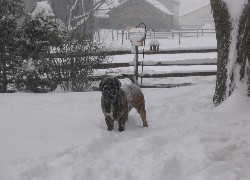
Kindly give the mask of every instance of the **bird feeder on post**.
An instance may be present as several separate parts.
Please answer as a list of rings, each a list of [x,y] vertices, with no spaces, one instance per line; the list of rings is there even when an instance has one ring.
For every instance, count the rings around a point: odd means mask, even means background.
[[[138,55],[139,53],[138,46],[142,46],[144,45],[145,37],[145,31],[141,29],[137,28],[134,28],[130,34],[130,38],[131,46],[134,46],[135,48],[134,66],[134,74],[136,83],[138,84],[138,65],[139,67]]]

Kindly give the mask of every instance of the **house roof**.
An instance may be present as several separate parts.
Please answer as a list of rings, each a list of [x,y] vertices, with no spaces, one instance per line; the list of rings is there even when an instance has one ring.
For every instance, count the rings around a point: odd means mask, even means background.
[[[187,14],[200,9],[206,6],[210,5],[210,0],[180,0],[180,13],[179,11],[180,16],[183,16]]]
[[[114,8],[115,8],[127,2],[129,0],[107,0],[107,2],[106,2],[100,7],[98,11],[95,12],[95,16],[98,17],[108,17],[108,12]],[[161,3],[156,0],[143,0],[146,2],[150,4],[164,13],[170,15],[174,15],[170,10]]]
[[[152,5],[166,14],[170,15],[174,15],[168,8],[161,3],[156,0],[144,0],[147,2],[151,4]]]

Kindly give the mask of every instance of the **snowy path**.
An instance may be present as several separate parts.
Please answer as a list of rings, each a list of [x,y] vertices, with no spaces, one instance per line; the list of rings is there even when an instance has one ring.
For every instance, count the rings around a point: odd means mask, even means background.
[[[116,126],[114,131],[108,133],[100,107],[100,92],[80,93],[45,94],[1,94],[0,123],[0,179],[7,180],[11,179],[76,180],[186,180],[247,180],[250,176],[250,115],[248,111],[250,103],[243,100],[238,103],[244,102],[244,108],[234,109],[233,103],[229,106],[213,109],[212,98],[214,90],[214,81],[210,80],[199,85],[187,87],[168,89],[144,89],[149,128],[141,128],[142,122],[135,111],[131,111],[125,132],[119,133]],[[235,94],[235,98],[239,99],[240,95]]]

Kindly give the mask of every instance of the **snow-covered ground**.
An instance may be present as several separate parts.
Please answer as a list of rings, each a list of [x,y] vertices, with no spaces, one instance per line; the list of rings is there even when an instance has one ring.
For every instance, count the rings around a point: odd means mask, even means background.
[[[249,100],[243,99],[240,91],[235,92],[228,102],[214,109],[212,101],[215,85],[215,78],[201,82],[194,86],[166,89],[143,89],[146,101],[147,118],[149,124],[149,128],[142,128],[142,122],[135,110],[130,113],[125,132],[119,133],[116,125],[114,131],[110,132],[106,130],[106,126],[100,105],[101,92],[32,94],[27,93],[5,94],[0,94],[1,103],[0,114],[0,179],[7,180],[21,179],[26,180],[32,179],[51,180],[114,180],[165,180],[248,180],[250,176],[250,114],[249,110],[250,104]]]
[[[169,89],[143,89],[146,101],[147,119],[149,124],[149,128],[142,128],[142,122],[136,111],[132,110],[124,132],[118,133],[117,123],[113,132],[108,132],[100,106],[101,92],[31,94],[29,93],[0,94],[0,180],[166,180],[248,180],[250,176],[250,104],[249,99],[245,99],[240,90],[235,91],[231,97],[223,104],[215,108],[212,102],[215,86],[215,76],[208,77],[148,79],[143,81],[156,81],[160,83],[180,83],[188,81],[196,85]],[[198,39],[190,39],[181,45],[176,41],[161,40],[163,49],[176,48],[204,48],[216,46],[215,36],[205,36]],[[145,64],[157,61],[181,61],[185,60],[194,61],[202,59],[211,60],[217,57],[215,52],[205,54],[152,55],[145,56]],[[171,66],[166,69],[145,69],[149,72],[163,72],[201,70],[202,66],[178,67]],[[133,62],[133,55],[113,56],[113,62]],[[124,49],[130,49],[129,41],[126,46],[118,42],[107,42],[109,48]],[[215,66],[205,66],[205,70],[216,70]],[[129,83],[129,80],[122,80],[122,83]]]

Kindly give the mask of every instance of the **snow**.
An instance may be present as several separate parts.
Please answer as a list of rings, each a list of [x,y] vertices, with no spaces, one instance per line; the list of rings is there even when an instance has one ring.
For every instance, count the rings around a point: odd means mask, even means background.
[[[215,29],[215,25],[213,24],[207,23],[201,27],[203,28],[201,29]]]
[[[191,82],[192,86],[167,89],[142,89],[145,97],[148,124],[149,128],[142,128],[142,122],[138,113],[134,109],[130,112],[128,121],[124,132],[118,132],[118,126],[115,122],[114,132],[107,131],[105,120],[101,108],[101,92],[63,93],[57,92],[42,94],[24,93],[0,94],[0,179],[7,180],[11,179],[16,180],[36,180],[40,179],[49,180],[143,180],[248,180],[250,176],[250,111],[250,100],[246,98],[240,87],[236,89],[230,97],[218,107],[214,107],[212,102],[215,88],[215,76],[207,77],[191,77],[151,79],[142,79],[145,84],[155,82],[165,84]],[[217,53],[193,54],[145,55],[144,63],[148,65],[158,62],[165,63],[187,63],[216,62]],[[159,39],[161,49],[167,50],[174,49],[193,49],[216,48],[216,40],[214,35],[195,38],[189,37],[183,38],[180,46],[177,39]],[[195,66],[145,67],[144,73],[188,72],[193,71],[215,71],[217,66]],[[113,42],[106,40],[106,47],[117,50],[132,48],[129,40],[125,41],[123,45],[118,41]],[[133,62],[134,54],[113,57],[114,62]],[[121,69],[117,73],[132,72],[131,68]],[[123,79],[122,84],[130,83],[129,79]],[[145,49],[150,48],[147,39]],[[144,58],[140,53],[139,62]],[[96,74],[104,73],[98,70]]]
[[[37,1],[36,6],[34,10],[31,15],[32,15],[33,18],[40,17],[38,16],[43,16],[44,18],[49,17],[53,17],[55,16],[51,7],[47,1],[40,1],[42,2],[38,2]]]
[[[215,78],[202,82],[194,86],[169,89],[142,89],[145,96],[149,128],[142,128],[142,123],[139,115],[134,110],[130,113],[125,132],[119,134],[117,123],[114,131],[110,132],[106,130],[106,126],[100,105],[101,92],[32,94],[27,93],[5,94],[0,94],[1,103],[0,134],[0,179],[44,179],[48,180],[81,179],[95,180],[102,179],[139,180],[151,180],[174,179],[185,180],[236,179],[247,180],[250,175],[250,157],[249,153],[250,147],[250,131],[249,112],[250,102],[239,93],[231,96],[232,100],[217,108],[213,107],[212,99],[215,86]]]
[[[150,46],[155,45],[160,45],[160,44],[159,40],[155,39],[151,39],[153,40],[150,40],[149,44]]]

